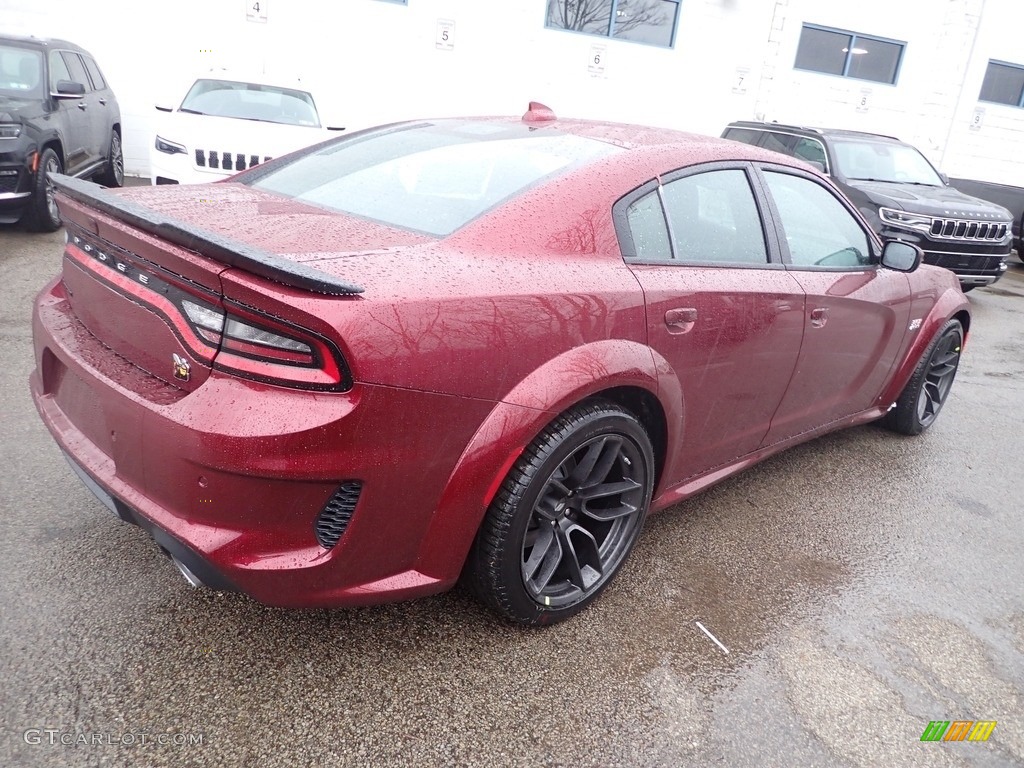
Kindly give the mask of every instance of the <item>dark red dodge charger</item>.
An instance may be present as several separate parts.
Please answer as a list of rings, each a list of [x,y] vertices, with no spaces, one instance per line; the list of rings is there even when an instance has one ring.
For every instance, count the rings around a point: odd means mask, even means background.
[[[912,435],[931,425],[950,390],[969,325],[969,307],[952,273],[920,264],[920,250],[901,242],[882,243],[832,183],[797,160],[729,141],[636,126],[561,120],[537,104],[521,118],[428,120],[386,126],[339,138],[208,185],[107,190],[67,177],[54,177],[67,234],[62,271],[37,298],[34,317],[36,365],[30,384],[39,413],[82,480],[118,517],[146,528],[191,583],[238,591],[280,606],[345,606],[417,597],[449,589],[461,576],[488,605],[517,622],[546,625],[577,613],[603,590],[634,546],[648,511],[660,511],[771,454],[829,431],[878,419]]]

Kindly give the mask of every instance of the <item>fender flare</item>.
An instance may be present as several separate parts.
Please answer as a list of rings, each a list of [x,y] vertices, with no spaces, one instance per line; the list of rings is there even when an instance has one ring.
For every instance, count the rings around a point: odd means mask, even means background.
[[[592,395],[617,387],[635,387],[647,391],[661,403],[669,430],[669,446],[679,442],[672,423],[681,425],[682,400],[678,395],[678,382],[667,363],[660,364],[651,349],[642,343],[624,340],[602,340],[568,350],[533,371],[498,402],[478,428],[461,455],[448,479],[421,545],[415,569],[450,585],[458,579],[474,539],[490,503],[505,477],[524,449],[556,415]],[[669,396],[666,402],[659,394]]]
[[[954,288],[946,288],[939,297],[924,320],[915,338],[897,367],[896,372],[878,399],[877,404],[884,409],[896,402],[914,373],[921,358],[943,325],[949,320],[960,314],[965,314],[969,321],[964,323],[965,341],[970,317],[970,304],[962,292]]]

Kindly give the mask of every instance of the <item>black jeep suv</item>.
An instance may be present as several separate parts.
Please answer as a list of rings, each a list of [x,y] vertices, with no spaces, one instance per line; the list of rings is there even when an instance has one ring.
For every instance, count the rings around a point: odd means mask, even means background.
[[[1013,217],[1005,208],[955,190],[916,148],[892,137],[852,131],[810,128],[759,122],[732,122],[721,136],[804,159],[831,177],[857,207],[883,239],[901,239],[921,246],[925,262],[950,269],[957,275],[964,291],[996,282],[1006,270],[1005,260],[1011,250]]]
[[[121,139],[121,119],[118,103],[91,55],[77,45],[59,40],[0,36],[0,223],[12,223],[22,219],[31,230],[54,231],[61,225],[47,173],[60,173],[80,177],[93,176],[106,186],[121,186],[123,182],[123,161]]]

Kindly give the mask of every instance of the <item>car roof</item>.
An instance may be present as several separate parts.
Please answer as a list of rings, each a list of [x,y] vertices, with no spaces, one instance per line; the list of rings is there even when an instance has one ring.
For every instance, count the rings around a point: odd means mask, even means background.
[[[588,161],[559,175],[559,179],[578,184],[580,188],[597,193],[596,187],[606,188],[610,179],[614,179],[612,186],[619,194],[679,169],[706,163],[748,161],[787,166],[806,171],[813,168],[803,160],[750,145],[711,136],[689,133],[672,129],[595,120],[569,119],[554,119],[537,122],[505,116],[499,117],[445,118],[397,124],[411,126],[418,124],[453,125],[472,123],[489,123],[511,127],[520,127],[531,132],[540,131],[573,135],[612,145],[624,151],[611,153]]]
[[[67,49],[72,50],[90,55],[85,49],[78,45],[66,40],[55,38],[49,38],[30,36],[23,36],[3,34],[0,37],[0,43],[11,43],[19,45],[44,49]]]
[[[782,131],[807,134],[813,136],[821,136],[841,138],[855,138],[890,143],[894,142],[903,143],[898,137],[846,129],[826,128],[793,125],[772,122],[746,121],[737,121],[729,124],[726,128],[743,128],[768,131]]]

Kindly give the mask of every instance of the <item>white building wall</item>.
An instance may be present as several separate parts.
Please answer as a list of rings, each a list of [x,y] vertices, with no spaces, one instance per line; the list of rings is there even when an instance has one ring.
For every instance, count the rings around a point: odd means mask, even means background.
[[[1024,65],[1024,3],[1020,0],[984,0],[984,13],[981,19],[977,41],[970,56],[963,85],[963,97],[955,109],[946,150],[946,170],[952,176],[978,179],[1024,187],[1024,109],[978,101],[989,59]],[[975,111],[982,110],[980,125],[974,127]]]
[[[1014,35],[1024,28],[1024,5],[1018,0],[952,0],[924,3],[865,0],[855,3],[815,0],[683,0],[675,46],[668,49],[544,28],[547,0],[408,0],[408,5],[377,0],[263,0],[267,24],[246,21],[247,0],[178,0],[172,4],[116,0],[0,0],[0,30],[73,39],[94,53],[118,95],[123,112],[126,169],[145,176],[156,117],[154,103],[180,100],[188,76],[211,66],[263,66],[300,73],[317,88],[326,123],[354,128],[405,118],[467,114],[520,114],[531,99],[549,104],[559,115],[643,123],[718,135],[731,120],[755,118],[892,133],[913,142],[951,174],[1023,183],[1020,131],[1024,110],[987,104],[982,130],[969,130],[988,58],[1024,62]],[[887,85],[794,70],[793,63],[803,21],[908,42],[898,84]],[[455,21],[453,51],[436,48],[437,20]],[[595,45],[604,46],[602,74],[589,71]]]

